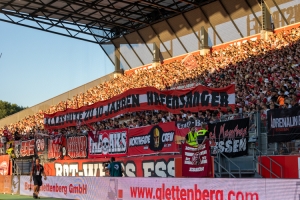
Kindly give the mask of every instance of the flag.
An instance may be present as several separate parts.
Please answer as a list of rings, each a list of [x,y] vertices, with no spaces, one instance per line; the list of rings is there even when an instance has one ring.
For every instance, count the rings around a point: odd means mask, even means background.
[[[88,131],[88,136],[94,141],[92,142],[97,142],[98,140],[98,135],[96,131]]]
[[[53,144],[62,144],[62,137],[60,136],[56,137],[53,139]]]

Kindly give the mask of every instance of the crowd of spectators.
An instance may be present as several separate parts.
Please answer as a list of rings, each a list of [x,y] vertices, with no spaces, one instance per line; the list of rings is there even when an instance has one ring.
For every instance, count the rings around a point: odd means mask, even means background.
[[[162,63],[155,67],[145,70],[139,70],[134,73],[121,75],[111,80],[98,85],[90,89],[56,105],[52,105],[49,109],[27,117],[23,120],[0,129],[3,134],[7,131],[12,135],[19,135],[20,138],[29,138],[37,132],[41,132],[44,134],[52,134],[43,129],[43,112],[50,114],[60,111],[63,111],[69,108],[75,109],[101,101],[106,100],[124,92],[129,89],[150,86],[163,90],[175,88],[179,86],[201,84],[208,87],[219,88],[232,84],[236,84],[236,108],[232,111],[229,107],[227,111],[218,110],[195,113],[190,113],[186,110],[180,115],[157,111],[149,111],[134,113],[128,113],[114,119],[110,119],[100,122],[92,124],[89,126],[73,127],[60,131],[64,134],[83,134],[92,126],[97,130],[129,127],[129,128],[170,121],[183,120],[187,120],[190,115],[195,115],[194,117],[202,118],[208,122],[215,122],[222,119],[222,116],[226,114],[235,114],[259,111],[261,113],[262,119],[266,119],[266,114],[269,109],[280,108],[288,108],[298,106],[300,90],[300,85],[299,81],[300,75],[300,27],[284,31],[270,36],[268,40],[262,40],[248,41],[238,46],[228,46],[220,50],[209,53],[204,56],[196,55],[192,56],[193,67],[189,66],[182,60],[175,60],[174,62],[166,64]]]

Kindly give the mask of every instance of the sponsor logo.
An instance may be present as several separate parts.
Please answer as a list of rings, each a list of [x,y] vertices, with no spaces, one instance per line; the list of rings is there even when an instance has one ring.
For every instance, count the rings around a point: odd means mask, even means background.
[[[130,187],[130,195],[132,199],[157,199],[161,200],[168,199],[178,200],[183,199],[190,199],[194,200],[198,199],[225,200],[225,199],[230,200],[235,200],[239,199],[248,200],[259,200],[259,195],[255,192],[247,192],[231,190],[227,193],[223,190],[207,189],[203,189],[196,184],[192,187],[187,189],[175,185],[168,187],[164,186],[166,185],[162,183],[161,187],[156,188],[150,187]]]
[[[80,194],[84,195],[88,194],[88,185],[86,184],[72,184],[72,183],[68,185],[59,185],[58,183],[54,184],[45,183],[47,184],[43,184],[40,188],[40,191],[55,193],[62,193],[67,196],[69,192],[69,194]],[[25,182],[24,186],[23,186],[25,190],[30,190],[35,186],[31,183]]]

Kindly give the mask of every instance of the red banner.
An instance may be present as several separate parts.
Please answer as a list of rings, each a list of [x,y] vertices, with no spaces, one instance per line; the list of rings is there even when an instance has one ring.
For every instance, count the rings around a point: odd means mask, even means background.
[[[145,155],[161,153],[168,153],[179,152],[175,140],[175,122],[170,122],[168,123],[161,123],[157,125],[143,127],[141,128],[135,128],[129,130],[129,136],[128,155]]]
[[[127,155],[127,147],[128,129],[119,129],[117,130],[95,131],[90,131],[88,135],[89,149],[89,153],[88,157],[91,158],[101,158],[115,156],[113,157],[123,156]]]
[[[71,158],[86,158],[87,156],[87,137],[85,136],[77,136],[75,137],[68,137],[67,140],[67,155]]]
[[[24,141],[18,140],[20,141],[14,141],[14,151],[17,158],[22,157],[24,157],[33,156],[35,151],[35,141],[34,139],[32,140],[28,140]]]
[[[59,159],[63,158],[63,148],[67,147],[66,146],[66,141],[65,137],[57,137],[48,140],[48,159]]]
[[[182,175],[186,177],[210,177],[212,172],[210,151],[209,142],[207,142],[203,145],[199,145],[199,147],[197,148],[190,146],[186,143],[182,145]]]
[[[181,157],[181,155],[164,155],[162,156],[152,156],[134,157],[130,157],[116,158],[117,161],[121,162],[123,167],[125,171],[124,175],[127,177],[175,177],[175,169],[177,172],[177,168],[173,159]],[[49,176],[97,176],[95,177],[105,176],[105,163],[108,163],[109,159],[107,158],[100,158],[98,159],[86,159],[64,160],[57,160],[54,162],[44,164],[46,174]]]
[[[229,106],[235,106],[235,87],[232,85],[220,89],[208,88],[200,85],[194,88],[182,90],[175,90],[161,91],[153,87],[140,88],[136,89],[131,89],[123,93],[108,100],[99,102],[89,106],[85,106],[79,109],[68,109],[62,112],[58,112],[50,115],[46,114],[44,116],[44,126],[49,129],[60,128],[71,126],[76,126],[78,121],[85,123],[91,123],[114,117],[127,112],[132,112],[148,110],[161,110],[171,112],[177,114],[183,109],[193,112],[198,112],[199,110],[216,109],[221,108],[225,109]]]

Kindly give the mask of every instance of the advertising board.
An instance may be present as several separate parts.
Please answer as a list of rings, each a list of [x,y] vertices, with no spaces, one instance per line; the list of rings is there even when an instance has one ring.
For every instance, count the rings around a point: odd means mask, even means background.
[[[163,156],[151,156],[139,157],[117,158],[116,160],[122,163],[125,170],[125,176],[128,177],[175,177],[175,172],[176,168],[174,160],[176,158],[181,158],[181,155],[167,155]],[[57,160],[53,163],[45,163],[44,165],[46,174],[49,176],[89,176],[98,177],[105,176],[104,165],[109,162],[109,158],[103,158],[101,159],[87,159],[65,160]]]
[[[300,193],[298,190],[299,184],[297,179],[231,179],[223,178],[219,179],[213,178],[177,178],[173,179],[163,178],[122,178],[100,177],[48,177],[41,188],[40,196],[44,196],[51,197],[69,199],[92,199],[119,200],[138,199],[142,200],[151,199],[167,200],[165,199],[180,200],[178,199],[201,200],[207,199],[214,200],[234,200],[238,199],[249,200],[267,200],[298,199]],[[33,187],[29,181],[29,176],[21,176],[20,181],[20,191],[21,195],[32,195],[32,191],[28,190]]]

